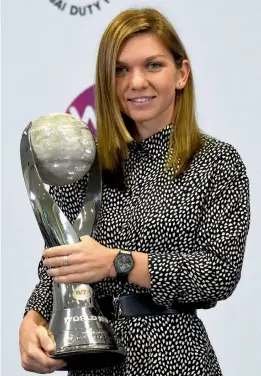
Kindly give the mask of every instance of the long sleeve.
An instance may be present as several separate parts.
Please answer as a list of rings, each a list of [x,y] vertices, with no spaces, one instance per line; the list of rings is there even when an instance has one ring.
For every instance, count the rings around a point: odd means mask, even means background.
[[[232,294],[240,279],[246,240],[249,228],[250,218],[249,183],[244,164],[234,147],[229,146],[229,153],[221,153],[216,160],[211,183],[211,188],[206,201],[198,229],[197,238],[193,247],[185,252],[172,252],[171,245],[168,253],[149,253],[149,270],[151,278],[151,293],[156,303],[168,306],[174,301],[187,303],[213,302],[227,298]]]
[[[86,190],[88,182],[88,174],[80,180],[72,184],[64,186],[51,186],[49,192],[56,203],[64,213],[70,222],[73,223],[80,211],[86,194]],[[52,278],[48,276],[46,272],[47,268],[43,264],[43,258],[41,258],[38,268],[38,272],[39,282],[35,287],[26,305],[25,314],[30,310],[34,310],[41,314],[48,322],[50,318],[52,310],[53,299],[52,292]]]

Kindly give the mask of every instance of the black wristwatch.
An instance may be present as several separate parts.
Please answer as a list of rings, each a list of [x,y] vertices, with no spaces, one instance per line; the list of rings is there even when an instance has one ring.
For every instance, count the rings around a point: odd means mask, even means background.
[[[133,268],[134,264],[132,253],[133,252],[128,250],[122,249],[121,248],[117,256],[115,257],[114,262],[116,273],[117,278],[123,282],[127,282],[129,274]]]

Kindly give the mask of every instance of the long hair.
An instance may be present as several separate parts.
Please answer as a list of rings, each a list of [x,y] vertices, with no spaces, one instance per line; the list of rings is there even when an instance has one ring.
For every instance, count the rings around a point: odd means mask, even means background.
[[[97,123],[98,151],[101,168],[111,172],[118,170],[128,151],[128,145],[133,139],[126,124],[126,117],[121,113],[117,99],[115,78],[116,62],[121,46],[125,41],[138,33],[148,32],[155,34],[172,54],[177,70],[181,67],[183,60],[189,58],[177,33],[172,25],[159,11],[149,8],[143,9],[130,9],[123,12],[113,19],[104,32],[99,46],[96,69],[96,105]],[[193,156],[201,147],[203,142],[196,119],[195,112],[194,85],[191,69],[185,88],[176,91],[175,103],[173,117],[173,130],[170,138],[169,151],[166,167],[173,169],[176,177],[187,168]]]

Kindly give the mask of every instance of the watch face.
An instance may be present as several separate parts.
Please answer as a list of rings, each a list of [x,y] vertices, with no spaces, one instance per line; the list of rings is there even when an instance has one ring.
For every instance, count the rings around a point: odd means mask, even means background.
[[[132,269],[133,265],[133,260],[131,255],[127,254],[119,254],[116,259],[115,261],[116,261],[115,266],[118,273],[127,273]]]

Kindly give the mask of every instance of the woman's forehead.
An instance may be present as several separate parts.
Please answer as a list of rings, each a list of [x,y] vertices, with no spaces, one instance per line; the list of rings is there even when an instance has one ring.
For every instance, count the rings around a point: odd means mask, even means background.
[[[158,37],[153,34],[148,33],[144,34],[140,34],[132,37],[123,43],[118,56],[117,62],[122,63],[126,62],[145,61],[146,59],[157,58],[155,57],[169,58],[171,54]]]

